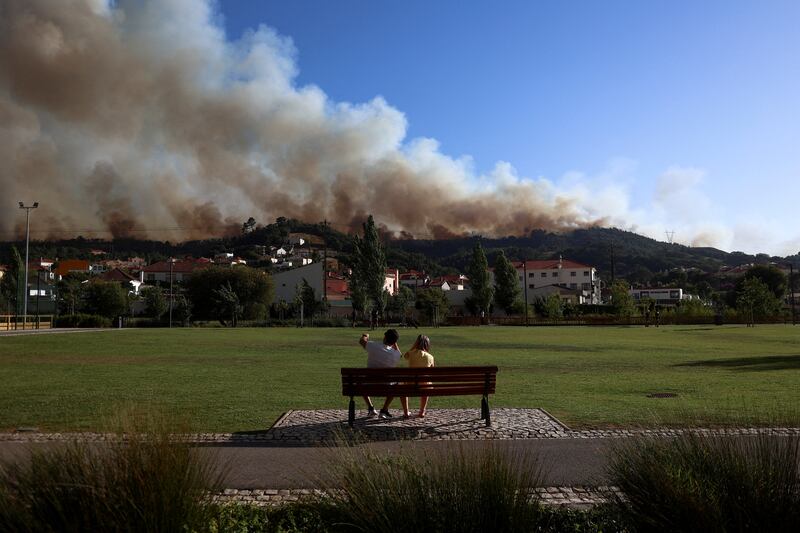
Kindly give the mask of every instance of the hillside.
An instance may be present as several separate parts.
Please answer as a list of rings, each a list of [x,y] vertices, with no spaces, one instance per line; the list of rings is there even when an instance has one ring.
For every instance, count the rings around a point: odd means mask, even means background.
[[[491,265],[500,249],[512,260],[556,258],[560,256],[595,266],[603,277],[610,277],[613,268],[618,277],[647,278],[648,274],[679,268],[694,268],[707,272],[716,272],[722,265],[737,266],[746,263],[776,261],[791,261],[800,267],[800,255],[780,258],[760,254],[756,256],[737,252],[730,253],[712,248],[696,248],[662,242],[627,231],[611,228],[587,228],[559,234],[538,230],[526,236],[493,239],[480,238]],[[351,236],[321,223],[316,224],[281,218],[274,223],[257,228],[245,234],[208,240],[191,241],[175,244],[169,242],[129,239],[119,239],[112,241],[80,238],[51,242],[31,242],[31,257],[68,258],[92,258],[91,250],[101,250],[109,257],[124,258],[136,255],[152,261],[174,256],[211,256],[220,252],[232,252],[253,262],[258,260],[257,247],[282,244],[291,232],[321,236],[327,243],[329,253],[340,257],[345,263],[352,250]],[[477,237],[468,237],[439,240],[392,239],[386,235],[388,263],[403,270],[413,268],[424,269],[433,275],[464,270]],[[12,244],[22,250],[23,242],[0,244],[0,263],[9,263]]]

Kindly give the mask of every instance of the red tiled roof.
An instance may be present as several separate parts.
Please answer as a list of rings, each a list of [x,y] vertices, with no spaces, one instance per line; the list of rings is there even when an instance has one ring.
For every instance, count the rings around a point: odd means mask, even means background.
[[[139,279],[126,272],[125,272],[118,268],[115,268],[99,276],[99,279],[106,281],[118,281],[122,282],[137,281]]]
[[[72,271],[89,272],[89,261],[84,260],[70,259],[65,260],[59,261],[55,270],[56,273],[63,276],[67,274]]]

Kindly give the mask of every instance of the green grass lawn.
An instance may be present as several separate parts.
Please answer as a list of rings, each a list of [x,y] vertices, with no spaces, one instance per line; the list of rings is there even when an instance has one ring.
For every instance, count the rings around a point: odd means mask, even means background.
[[[346,408],[348,400],[341,396],[339,367],[365,365],[365,353],[357,344],[359,331],[348,329],[234,329],[114,330],[105,332],[9,337],[0,337],[0,431],[28,425],[45,430],[97,430],[121,408],[156,407],[190,424],[197,431],[265,430],[283,412],[290,409]],[[497,393],[491,400],[493,407],[542,407],[572,427],[621,427],[695,423],[795,423],[800,404],[800,326],[757,326],[631,328],[621,327],[492,327],[425,330],[431,337],[437,365],[472,365],[495,364],[499,366]],[[479,407],[478,397],[431,398],[430,407]],[[419,330],[401,330],[401,348],[408,348]],[[675,392],[678,398],[647,398],[648,393]]]

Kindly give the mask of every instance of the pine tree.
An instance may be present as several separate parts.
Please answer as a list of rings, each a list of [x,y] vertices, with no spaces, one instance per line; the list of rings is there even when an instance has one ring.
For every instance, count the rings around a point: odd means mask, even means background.
[[[493,297],[494,290],[491,286],[487,259],[479,241],[474,247],[472,257],[467,272],[469,279],[470,288],[472,293],[472,301],[478,312],[484,312],[488,316]]]
[[[387,266],[385,252],[380,240],[372,215],[371,214],[363,225],[364,233],[363,238],[356,237],[354,244],[355,251],[353,265],[353,271],[351,279],[351,292],[362,295],[372,303],[372,308],[377,310],[380,316],[383,316],[387,301],[387,297],[385,289],[386,271]]]
[[[497,304],[508,314],[512,314],[515,309],[519,307],[518,302],[521,293],[518,272],[511,262],[506,258],[503,251],[500,252],[495,263],[494,277],[495,281],[494,286],[494,298]]]

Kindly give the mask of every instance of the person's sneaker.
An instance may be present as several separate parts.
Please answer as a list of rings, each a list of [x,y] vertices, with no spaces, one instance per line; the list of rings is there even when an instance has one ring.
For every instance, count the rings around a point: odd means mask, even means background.
[[[375,417],[377,413],[376,414],[376,410],[373,407],[368,409],[367,417],[370,418]]]
[[[388,419],[392,418],[392,417],[391,413],[387,410],[383,410],[383,408],[380,412],[379,417],[381,419]]]

